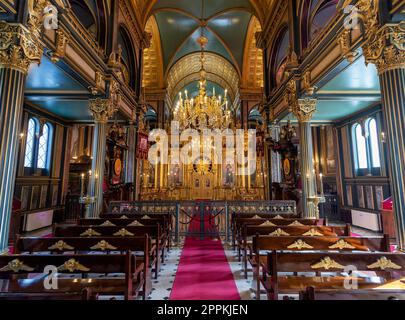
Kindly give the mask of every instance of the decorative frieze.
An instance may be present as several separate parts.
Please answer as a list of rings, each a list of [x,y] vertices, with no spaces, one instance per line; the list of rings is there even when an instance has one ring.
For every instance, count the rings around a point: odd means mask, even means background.
[[[66,47],[70,39],[70,35],[68,35],[63,29],[60,29],[56,30],[56,47],[55,51],[51,54],[51,59],[54,63],[59,61],[59,60],[64,58],[66,53]]]

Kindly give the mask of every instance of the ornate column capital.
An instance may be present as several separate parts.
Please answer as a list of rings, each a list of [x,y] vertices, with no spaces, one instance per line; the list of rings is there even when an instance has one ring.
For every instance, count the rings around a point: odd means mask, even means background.
[[[89,110],[91,111],[96,123],[107,123],[109,119],[116,111],[116,109],[111,99],[105,99],[98,98],[90,100]]]
[[[21,24],[8,23],[4,21],[0,21],[0,68],[12,68],[20,71],[26,74],[31,63],[40,63],[43,52],[43,44],[41,40],[41,35],[44,28],[44,10],[50,3],[46,0],[28,0],[28,15],[27,28]]]
[[[313,116],[317,109],[316,104],[317,106],[317,99],[306,98],[304,99],[298,99],[298,101],[296,104],[296,106],[292,111],[296,117],[297,117],[299,122],[310,122]]]
[[[31,63],[35,63],[39,64],[43,53],[43,46],[39,39],[35,34],[22,25],[18,24],[11,24],[0,20],[0,68],[9,68],[16,69],[26,74]]]
[[[367,32],[367,39],[363,47],[363,51],[367,64],[371,63],[375,64],[380,74],[393,69],[405,68],[405,22],[400,22],[402,23],[385,25],[379,29],[374,29],[373,32]]]

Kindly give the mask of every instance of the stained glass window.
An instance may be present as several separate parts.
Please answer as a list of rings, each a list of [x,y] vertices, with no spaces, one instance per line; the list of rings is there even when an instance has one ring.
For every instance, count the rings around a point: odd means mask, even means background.
[[[362,133],[362,128],[360,124],[355,124],[354,129],[354,142],[357,160],[357,169],[367,169],[368,167],[367,153],[366,140]]]
[[[25,151],[25,157],[24,166],[28,168],[33,166],[33,160],[35,148],[35,137],[37,130],[37,122],[32,118],[31,118],[28,123],[27,135]]]
[[[369,135],[371,150],[372,164],[373,168],[380,168],[381,164],[380,157],[380,153],[378,136],[377,125],[376,120],[372,118],[372,119],[369,120],[368,125]]]
[[[42,135],[39,140],[38,149],[37,168],[42,169],[47,169],[48,157],[49,140],[50,134],[50,128],[49,124],[45,124],[43,128],[43,132]]]

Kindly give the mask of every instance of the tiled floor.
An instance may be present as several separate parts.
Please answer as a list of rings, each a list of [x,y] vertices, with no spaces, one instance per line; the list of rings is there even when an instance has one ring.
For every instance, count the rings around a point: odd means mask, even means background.
[[[162,266],[157,280],[152,279],[152,283],[153,287],[149,300],[168,300],[172,289],[179,262],[181,256],[182,248],[182,243],[181,245],[171,249],[171,250],[167,255],[165,262]]]

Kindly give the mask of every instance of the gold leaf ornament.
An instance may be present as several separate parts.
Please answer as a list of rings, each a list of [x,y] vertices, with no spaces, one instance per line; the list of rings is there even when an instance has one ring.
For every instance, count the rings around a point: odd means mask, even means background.
[[[74,250],[74,247],[73,247],[69,245],[65,242],[62,240],[61,239],[47,249],[51,250],[57,250],[61,251],[66,250]]]
[[[329,257],[324,257],[326,258],[321,259],[321,261],[315,264],[311,265],[311,268],[314,269],[326,269],[324,270],[337,269],[344,270],[345,268],[346,267],[338,263],[334,260]]]
[[[296,249],[300,250],[305,249],[312,249],[314,248],[301,239],[300,239],[296,241],[295,242],[286,248],[291,249]]]
[[[26,265],[21,261],[18,259],[14,259],[5,266],[4,267],[0,269],[0,272],[7,272],[12,271],[16,273],[22,271],[26,271],[30,272],[34,270],[34,268],[32,268]]]

